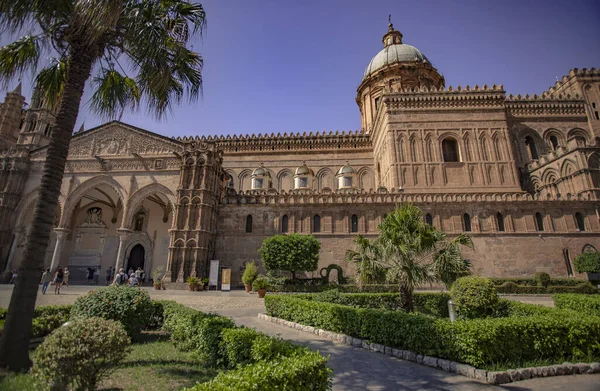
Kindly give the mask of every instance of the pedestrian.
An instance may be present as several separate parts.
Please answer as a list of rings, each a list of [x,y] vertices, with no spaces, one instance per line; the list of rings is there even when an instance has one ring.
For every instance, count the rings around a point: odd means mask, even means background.
[[[139,281],[137,278],[135,273],[132,273],[129,278],[128,282],[130,287],[140,286],[139,285]]]
[[[112,280],[113,271],[111,266],[106,271],[106,285],[109,285]]]
[[[130,276],[131,275],[134,273],[134,269],[130,267],[130,268],[127,274]]]
[[[97,266],[99,267],[95,268],[93,277],[95,285],[98,285],[99,281],[100,270],[100,266]]]
[[[128,282],[128,277],[125,273],[123,268],[121,268],[115,278],[113,284],[118,285],[123,285]]]
[[[63,269],[59,267],[56,272],[54,276],[55,294],[60,294],[60,289],[63,281],[64,275]]]
[[[88,267],[87,270],[87,283],[91,285],[93,281],[94,276],[94,272],[95,272],[94,268],[90,267]]]
[[[64,272],[63,284],[61,285],[69,287],[69,282],[68,284],[69,276],[70,272],[67,267],[65,267]]]
[[[141,285],[143,282],[142,278],[144,273],[141,267],[137,267],[139,268],[135,271],[135,276],[138,281],[139,284]]]
[[[9,284],[14,284],[16,283],[17,275],[17,269],[13,269],[12,272],[11,280],[10,280]]]
[[[50,269],[45,269],[43,273],[41,278],[42,290],[42,294],[44,294],[45,295],[49,284],[51,280],[51,276]]]

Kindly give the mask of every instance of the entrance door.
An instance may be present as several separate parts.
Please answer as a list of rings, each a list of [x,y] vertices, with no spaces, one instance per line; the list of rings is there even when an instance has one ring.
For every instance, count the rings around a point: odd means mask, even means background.
[[[135,271],[139,267],[144,268],[145,254],[145,249],[141,244],[137,244],[131,250],[129,258],[128,267],[126,270],[132,269]]]

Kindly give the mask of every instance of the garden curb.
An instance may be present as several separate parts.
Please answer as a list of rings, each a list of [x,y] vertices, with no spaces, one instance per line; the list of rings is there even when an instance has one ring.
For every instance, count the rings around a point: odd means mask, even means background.
[[[515,369],[504,371],[490,371],[476,368],[470,365],[430,356],[421,355],[411,351],[398,349],[356,338],[343,334],[329,331],[267,315],[263,313],[259,313],[257,318],[298,330],[314,334],[333,341],[383,354],[419,364],[475,379],[487,383],[497,385],[535,378],[581,374],[595,374],[600,373],[600,363],[566,363],[555,365]]]

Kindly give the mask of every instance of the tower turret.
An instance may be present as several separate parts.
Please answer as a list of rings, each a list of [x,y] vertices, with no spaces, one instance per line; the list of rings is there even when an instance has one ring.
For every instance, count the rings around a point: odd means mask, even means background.
[[[20,126],[23,118],[23,107],[25,103],[25,99],[21,94],[21,84],[20,82],[13,91],[7,93],[5,100],[0,107],[0,148],[8,148],[16,146]]]

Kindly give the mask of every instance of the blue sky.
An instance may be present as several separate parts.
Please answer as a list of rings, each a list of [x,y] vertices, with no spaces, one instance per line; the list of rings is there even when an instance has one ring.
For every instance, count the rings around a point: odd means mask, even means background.
[[[388,0],[366,1],[320,0],[286,1],[278,0],[202,0],[207,13],[207,29],[203,37],[195,40],[194,47],[205,59],[203,97],[195,103],[185,103],[177,107],[166,119],[159,121],[143,112],[123,115],[122,121],[168,136],[186,135],[274,133],[358,129],[360,124],[359,112],[355,102],[356,89],[371,58],[382,48],[381,37],[386,32],[388,14],[392,14],[393,25],[404,34],[404,42],[419,48],[445,77],[447,85],[503,84],[508,94],[541,93],[572,68],[600,67],[600,1],[468,0],[451,1],[435,0],[408,1]],[[87,129],[105,121],[94,116],[84,105],[78,120],[78,127],[83,121]],[[24,78],[24,94],[29,95],[31,81]],[[0,42],[9,42],[3,36]]]

